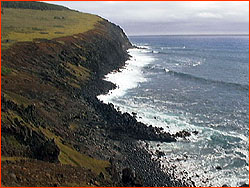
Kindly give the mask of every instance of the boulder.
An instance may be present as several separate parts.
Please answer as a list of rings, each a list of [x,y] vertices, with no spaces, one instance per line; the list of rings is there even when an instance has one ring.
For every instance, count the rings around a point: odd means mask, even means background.
[[[246,184],[246,183],[240,186],[241,187],[249,187],[249,184]]]
[[[156,154],[158,158],[159,158],[165,155],[166,154],[162,151],[156,150]]]
[[[122,170],[122,183],[126,186],[130,186],[141,187],[143,185],[141,179],[136,176],[135,171],[130,168],[126,168]]]
[[[49,140],[44,143],[39,149],[38,153],[37,154],[37,158],[44,161],[51,162],[59,162],[59,159],[58,158],[60,153],[60,149],[58,147],[55,143],[54,139],[50,140]]]
[[[175,134],[176,137],[185,138],[190,136],[192,135],[188,132],[184,130],[180,131]]]
[[[217,171],[218,170],[222,170],[222,167],[218,166],[216,166]]]
[[[132,184],[134,182],[135,178],[135,171],[130,168],[126,168],[122,170],[122,182],[125,184]]]

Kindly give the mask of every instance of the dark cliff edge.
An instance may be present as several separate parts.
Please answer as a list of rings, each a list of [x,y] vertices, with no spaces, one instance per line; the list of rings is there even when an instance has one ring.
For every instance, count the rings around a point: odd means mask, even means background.
[[[175,141],[175,136],[164,132],[160,129],[137,122],[135,118],[127,113],[123,114],[115,109],[112,104],[104,104],[97,100],[96,96],[115,87],[112,83],[102,80],[104,75],[123,66],[128,58],[127,49],[132,48],[131,44],[121,28],[105,20],[98,22],[92,30],[71,36],[56,38],[51,40],[43,39],[37,39],[32,42],[19,42],[2,51],[1,63],[3,67],[1,75],[1,154],[2,186],[185,186],[185,183],[173,179],[171,175],[167,175],[160,170],[160,164],[156,161],[151,159],[151,155],[138,144],[138,140],[169,142]]]

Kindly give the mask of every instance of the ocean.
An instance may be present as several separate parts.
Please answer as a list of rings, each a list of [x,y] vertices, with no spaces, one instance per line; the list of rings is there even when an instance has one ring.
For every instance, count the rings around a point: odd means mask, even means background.
[[[127,50],[132,57],[126,63],[125,67],[118,71],[108,74],[105,79],[116,84],[117,88],[104,95],[97,97],[105,103],[113,103],[115,107],[124,112],[137,112],[137,120],[146,124],[164,128],[164,130],[173,133],[183,130],[191,132],[197,131],[198,135],[193,133],[186,139],[180,139],[174,143],[165,143],[149,142],[150,150],[153,154],[157,150],[163,151],[165,155],[160,158],[164,170],[169,171],[174,169],[176,178],[194,181],[196,186],[239,186],[249,182],[249,60],[249,36],[134,36],[129,38],[132,43],[141,48]]]

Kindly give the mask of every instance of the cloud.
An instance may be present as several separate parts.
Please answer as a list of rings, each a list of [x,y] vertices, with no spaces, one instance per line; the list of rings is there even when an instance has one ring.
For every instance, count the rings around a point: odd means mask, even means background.
[[[154,25],[155,24],[159,25],[162,24],[161,30],[166,26],[171,27],[174,25],[183,24],[184,28],[180,25],[177,27],[169,28],[169,30],[182,27],[184,30],[194,25],[200,25],[203,33],[204,27],[210,30],[207,32],[218,32],[218,28],[220,28],[219,32],[226,32],[228,31],[237,33],[242,32],[248,33],[249,17],[249,1],[174,1],[99,1],[61,1],[51,2],[48,3],[60,4],[81,11],[99,15],[115,23],[120,25],[129,33],[132,29],[129,27],[144,24],[143,28],[153,32],[153,28],[148,28],[148,24]],[[221,26],[226,25],[227,30],[221,31]],[[140,34],[140,28],[138,28],[138,34]],[[193,31],[197,33],[197,28]],[[168,32],[165,28],[163,32]],[[228,28],[231,24],[230,30]]]
[[[218,14],[211,13],[207,12],[201,12],[203,13],[198,13],[198,15],[196,16],[203,18],[222,18],[222,15]]]

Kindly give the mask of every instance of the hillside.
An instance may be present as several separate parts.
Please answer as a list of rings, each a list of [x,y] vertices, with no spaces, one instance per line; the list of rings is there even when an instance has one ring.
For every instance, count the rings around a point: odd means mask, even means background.
[[[175,136],[139,122],[131,115],[117,111],[112,104],[107,105],[97,100],[96,96],[116,87],[112,84],[102,80],[103,76],[113,70],[118,69],[123,66],[129,57],[126,50],[132,46],[121,28],[97,16],[64,9],[58,10],[36,9],[40,6],[50,7],[46,4],[25,2],[18,5],[18,3],[4,5],[4,9],[2,15],[2,42],[3,46],[1,60],[1,155],[1,168],[2,186],[144,186],[185,185],[181,182],[171,180],[171,177],[160,171],[160,164],[156,161],[151,160],[151,155],[137,144],[138,140],[170,142],[175,141]],[[35,6],[35,9],[29,9]]]
[[[24,1],[2,1],[1,3],[1,7],[4,8],[8,8],[25,9],[42,10],[71,10],[68,8],[63,6],[52,4],[45,3],[41,2],[36,2],[28,1],[30,2]]]
[[[51,39],[66,36],[70,36],[76,34],[85,32],[90,30],[94,28],[95,24],[103,20],[98,16],[82,13],[76,11],[70,10],[61,6],[52,5],[44,3],[38,2],[2,2],[1,24],[2,30],[1,37],[2,47],[6,48],[7,47],[16,42],[25,41],[31,41],[35,39]]]

